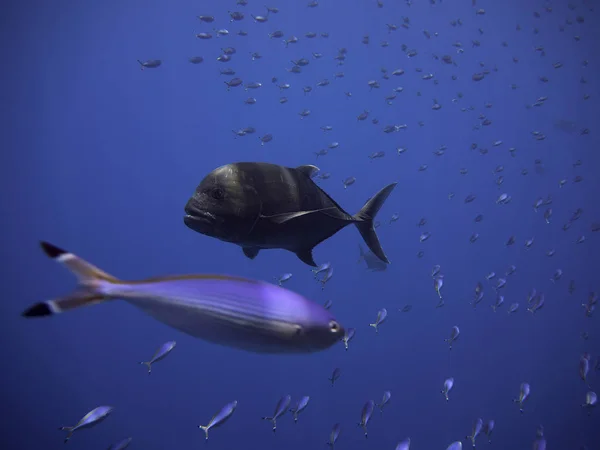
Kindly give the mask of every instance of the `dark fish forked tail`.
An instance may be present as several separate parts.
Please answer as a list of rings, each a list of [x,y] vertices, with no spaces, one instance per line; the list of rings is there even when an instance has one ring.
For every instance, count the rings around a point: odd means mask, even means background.
[[[118,283],[117,279],[91,264],[71,253],[42,240],[40,244],[47,256],[62,264],[74,274],[78,279],[78,289],[73,293],[57,299],[38,303],[31,306],[21,314],[25,317],[42,317],[57,314],[67,310],[102,302],[108,298],[100,290],[100,286],[102,282],[111,283]]]
[[[354,217],[357,221],[355,224],[368,247],[379,259],[388,264],[390,263],[382,248],[374,228],[374,221],[375,217],[392,191],[398,183],[392,183],[382,189],[370,199],[365,204],[362,208]]]

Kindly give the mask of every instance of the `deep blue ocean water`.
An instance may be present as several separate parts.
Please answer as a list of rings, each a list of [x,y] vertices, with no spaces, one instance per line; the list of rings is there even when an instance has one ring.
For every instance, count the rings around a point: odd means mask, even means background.
[[[599,220],[598,53],[599,32],[597,2],[568,2],[518,1],[419,1],[383,0],[383,9],[374,1],[319,0],[319,7],[309,8],[306,1],[271,1],[280,11],[258,24],[249,15],[267,14],[262,2],[154,1],[26,1],[6,3],[2,21],[3,60],[2,245],[3,267],[1,404],[3,449],[57,449],[65,447],[58,426],[73,425],[96,405],[114,405],[114,413],[94,429],[77,432],[67,445],[73,449],[102,449],[127,436],[133,437],[130,449],[236,448],[294,450],[324,448],[334,422],[343,426],[336,450],[394,449],[399,440],[411,437],[411,449],[443,449],[468,435],[476,417],[497,421],[491,445],[480,436],[478,448],[530,449],[541,424],[550,449],[600,449],[599,409],[588,416],[581,406],[588,389],[577,373],[581,354],[591,352],[590,386],[600,391],[600,373],[593,367],[600,354],[598,314],[586,318],[583,306],[590,292],[600,293],[600,233],[591,230]],[[347,353],[341,344],[313,355],[258,355],[202,342],[160,324],[122,301],[94,306],[47,319],[25,320],[19,313],[33,303],[68,293],[75,283],[70,274],[43,255],[37,243],[42,238],[74,252],[112,274],[128,280],[175,273],[225,273],[269,281],[286,272],[294,273],[286,287],[320,303],[333,300],[332,311],[345,326],[358,329]],[[254,261],[246,258],[239,247],[195,233],[183,225],[183,207],[199,181],[214,168],[234,161],[266,161],[291,167],[313,163],[332,176],[318,184],[352,215],[384,184],[399,183],[379,214],[378,236],[392,263],[385,272],[370,273],[358,262],[360,234],[349,226],[316,248],[315,261],[332,263],[335,275],[322,291],[308,267],[286,250],[262,251]],[[280,396],[312,396],[296,426],[289,415],[279,420],[276,434],[261,417],[271,414]],[[356,425],[365,400],[380,401],[385,389],[393,395],[384,413],[374,412],[367,440]],[[207,445],[198,427],[232,399],[239,402],[234,415],[223,427],[212,431]],[[485,275],[494,270],[501,278],[511,263],[517,267],[504,289],[505,303],[495,314],[490,307],[496,296]],[[151,377],[139,364],[169,339],[178,341],[174,352],[154,367]],[[257,91],[225,90],[223,68],[231,67],[244,82],[262,82]],[[438,308],[430,270],[437,263],[443,268],[445,307]],[[545,294],[545,307],[534,315],[526,311],[528,293],[533,287]],[[532,207],[537,198],[552,196],[550,225]],[[532,385],[523,415],[513,402],[524,380]],[[390,314],[377,335],[369,325],[384,306]],[[300,40],[287,46],[267,35],[277,29]],[[227,28],[231,35],[200,41],[194,34]],[[456,378],[449,403],[439,394],[445,378]],[[484,285],[485,297],[475,308],[470,304],[477,281]],[[237,49],[229,64],[215,61],[227,45]],[[445,341],[455,324],[462,334],[450,352]],[[140,70],[137,60],[161,59],[160,68]],[[289,72],[291,60],[310,59],[299,75]],[[317,160],[313,153],[335,141],[341,145]],[[407,124],[407,129],[385,135],[381,129],[386,125]],[[567,231],[561,229],[578,207],[584,212]],[[229,23],[228,10],[244,11],[244,21]],[[231,131],[250,126],[257,132],[236,139]],[[336,366],[343,373],[333,389],[327,379]],[[383,100],[396,87],[404,87],[390,106]],[[348,52],[343,66],[332,59],[343,46]],[[432,56],[450,55],[458,66],[444,64]],[[509,204],[495,204],[505,191],[513,198]],[[419,53],[410,59],[401,49],[402,43]],[[200,23],[199,14],[215,16],[214,24]],[[271,132],[273,140],[261,147],[258,137]],[[345,190],[341,181],[351,175],[358,180]],[[506,312],[513,301],[522,305],[514,316]],[[549,280],[557,268],[565,272],[557,283]],[[490,73],[477,83],[471,76],[487,69]],[[385,158],[370,161],[369,154],[385,150]],[[574,124],[571,131],[555,126],[559,120]],[[365,108],[371,112],[366,122],[355,119]],[[524,107],[547,95],[542,107]],[[283,93],[270,81],[292,85]],[[367,81],[378,80],[382,88],[370,90]],[[308,31],[330,35],[307,40]],[[517,238],[514,247],[504,246],[510,234]],[[297,114],[307,107],[312,114],[302,120]],[[523,242],[535,236],[533,247],[526,251]],[[192,56],[203,56],[203,64],[190,64]],[[432,154],[443,145],[448,146],[443,157]],[[418,242],[423,231],[431,232],[430,240]],[[258,100],[253,106],[242,103],[250,95]],[[568,294],[569,280],[575,280],[576,292]],[[543,132],[545,140],[536,140],[531,131]],[[480,113],[493,122],[481,127]],[[398,310],[408,303],[414,307],[406,314]],[[411,18],[409,29],[402,28],[403,17]],[[392,213],[399,213],[399,221],[389,224]],[[259,52],[263,58],[253,61],[250,52]],[[443,107],[432,111],[433,98]],[[388,33],[387,23],[400,27]],[[316,87],[326,77],[330,85]],[[426,227],[415,225],[425,216]]]

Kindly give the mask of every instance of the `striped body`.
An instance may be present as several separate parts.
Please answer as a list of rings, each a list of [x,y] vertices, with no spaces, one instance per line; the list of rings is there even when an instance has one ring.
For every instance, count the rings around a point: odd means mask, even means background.
[[[159,277],[140,281],[125,282],[117,279],[73,254],[43,241],[42,246],[47,255],[66,266],[79,280],[79,289],[67,296],[33,305],[22,314],[26,317],[39,317],[60,313],[67,310],[115,299],[123,299],[166,325],[203,340],[258,353],[309,353],[329,348],[344,336],[344,329],[325,308],[287,289],[263,282],[224,275],[191,275]]]

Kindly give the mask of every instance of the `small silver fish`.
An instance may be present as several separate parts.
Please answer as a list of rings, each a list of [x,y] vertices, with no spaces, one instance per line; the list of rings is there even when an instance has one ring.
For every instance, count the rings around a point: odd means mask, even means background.
[[[152,363],[153,364],[163,359],[174,349],[176,345],[176,341],[168,341],[158,348],[151,360],[147,361],[142,361],[138,364],[146,365],[148,369],[148,374],[151,374]]]
[[[523,405],[525,401],[528,397],[530,393],[530,386],[528,383],[524,382],[520,385],[520,390],[519,397],[515,399],[512,401],[519,404],[520,413],[524,413],[523,406]]]
[[[279,286],[283,286],[281,285],[291,279],[293,275],[290,273],[285,273],[279,277],[275,277],[275,278],[277,281]]]
[[[329,440],[327,443],[331,450],[334,450],[334,446],[339,436],[341,430],[340,423],[335,423],[330,433]]]
[[[448,342],[450,351],[452,347],[453,342],[457,340],[460,334],[460,331],[458,326],[453,326],[451,332],[450,337],[446,339],[445,338],[445,342]]]
[[[74,426],[64,426],[59,428],[59,430],[69,432],[64,440],[65,443],[69,441],[75,431],[82,429],[90,428],[96,425],[106,419],[110,415],[114,408],[110,406],[100,406],[95,408],[89,412]]]
[[[442,299],[441,290],[441,289],[443,286],[443,275],[438,275],[434,280],[434,287],[440,299]]]
[[[325,274],[319,281],[321,284],[321,289],[324,290],[326,283],[332,278],[333,274],[333,267],[329,267],[325,273]]]
[[[327,379],[331,382],[331,386],[333,387],[335,382],[340,378],[341,374],[341,369],[339,368],[335,368],[332,373],[331,377],[330,377]]]
[[[385,391],[383,394],[383,396],[382,401],[378,404],[376,405],[379,409],[381,413],[383,413],[383,409],[388,402],[390,401],[391,397],[391,392],[389,391]]]
[[[466,439],[468,439],[472,442],[472,446],[475,447],[476,445],[476,439],[477,437],[480,433],[482,429],[483,425],[483,421],[481,418],[477,418],[474,423],[472,430],[472,434],[466,437]]]
[[[298,415],[306,408],[310,400],[310,396],[303,396],[290,411],[293,415],[294,422],[297,423],[298,419]]]
[[[125,450],[129,445],[132,441],[132,437],[129,437],[109,446],[107,450]]]
[[[493,430],[495,426],[495,421],[491,419],[487,422],[484,425],[482,430],[485,435],[487,436],[489,443],[491,443],[491,437]]]
[[[343,338],[342,339],[343,342],[346,350],[348,350],[349,344],[349,343],[353,338],[355,334],[355,328],[348,328]]]
[[[206,440],[210,439],[209,438],[209,430],[217,427],[221,425],[227,421],[231,417],[237,407],[238,401],[232,401],[226,405],[215,415],[211,419],[207,425],[200,425],[197,427],[204,431]]]
[[[375,323],[371,323],[370,326],[374,328],[377,334],[378,332],[378,327],[386,320],[387,314],[387,309],[383,308],[382,309],[378,311],[377,317]]]
[[[291,400],[291,395],[286,395],[279,400],[276,406],[274,413],[272,417],[262,417],[263,420],[267,420],[272,422],[273,428],[272,427],[273,432],[276,432],[276,423],[277,419],[284,415],[288,411]]]
[[[367,426],[370,419],[372,415],[374,408],[374,401],[369,399],[364,405],[361,412],[361,420],[359,425],[363,430],[366,438],[368,438]]]
[[[451,377],[447,379],[444,382],[443,388],[441,392],[445,397],[446,401],[449,401],[449,393],[452,389],[454,384],[454,379],[455,378]]]
[[[411,441],[410,438],[406,438],[398,443],[395,449],[396,450],[410,450],[410,445]]]

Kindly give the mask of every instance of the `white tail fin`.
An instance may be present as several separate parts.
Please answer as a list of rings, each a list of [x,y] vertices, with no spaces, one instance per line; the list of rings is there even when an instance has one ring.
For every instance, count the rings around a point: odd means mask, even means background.
[[[39,303],[33,305],[27,309],[21,314],[25,317],[39,317],[53,315],[68,310],[99,303],[106,299],[105,295],[99,291],[99,287],[102,282],[115,283],[119,283],[119,280],[73,254],[47,242],[41,242],[41,246],[46,255],[67,267],[77,278],[79,282],[79,289],[71,294],[57,299]]]
[[[140,365],[144,365],[147,366],[148,370],[148,373],[150,376],[151,372],[151,362],[149,361],[143,361],[139,362]]]
[[[209,436],[208,435],[209,428],[210,427],[206,426],[199,425],[198,428],[200,428],[205,434],[205,440],[208,440]]]
[[[62,431],[67,431],[68,433],[64,440],[64,443],[67,443],[68,441],[72,436],[74,431],[74,427],[68,426],[66,427],[59,427],[59,430]]]

